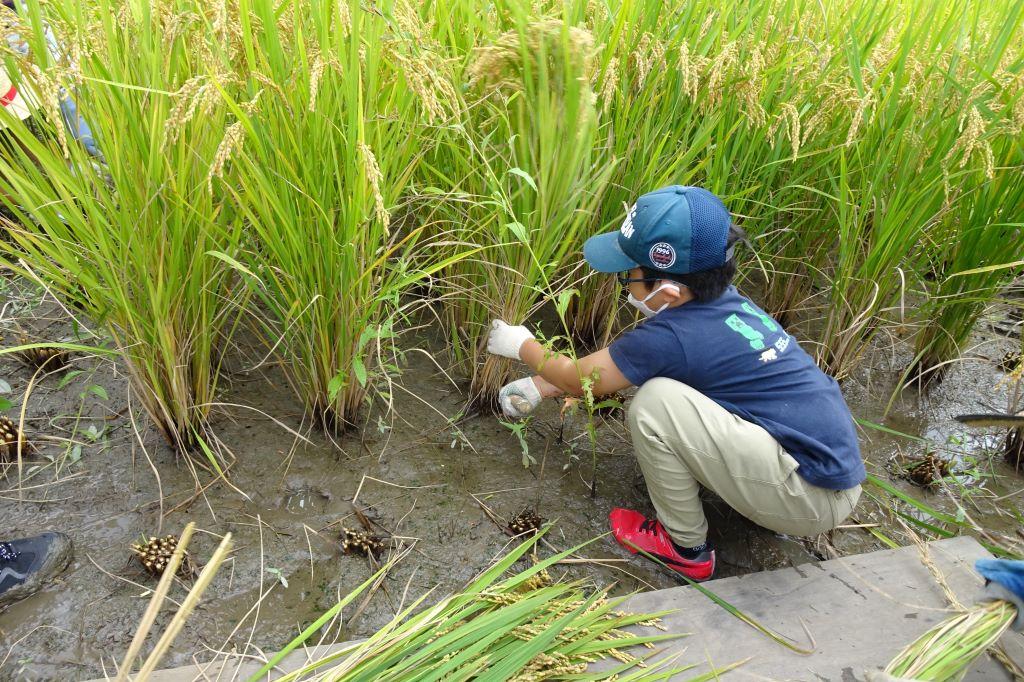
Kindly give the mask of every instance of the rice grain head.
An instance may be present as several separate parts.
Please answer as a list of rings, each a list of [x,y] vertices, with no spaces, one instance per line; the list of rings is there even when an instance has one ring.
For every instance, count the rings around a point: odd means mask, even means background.
[[[724,89],[723,84],[737,61],[737,46],[735,41],[729,41],[711,61],[711,68],[708,77],[708,99],[710,104],[717,105],[721,103]]]
[[[976,150],[981,150],[985,163],[985,169],[986,175],[994,171],[989,161],[992,157],[992,152],[989,143],[983,139],[986,129],[985,123],[977,106],[973,105],[961,116],[958,126],[960,135],[945,157],[943,163],[944,167],[948,169],[955,157],[959,154],[960,158],[957,168],[961,169],[965,168],[971,157]]]
[[[425,24],[412,6],[405,0],[399,0],[394,7],[393,14],[399,29],[403,34],[405,39],[410,40],[419,45],[426,45],[430,43],[431,24]]]
[[[214,177],[221,177],[228,161],[241,150],[244,142],[244,129],[241,121],[237,121],[228,127],[215,153],[207,179],[208,188],[212,193],[213,189],[212,185]]]
[[[66,156],[70,156],[70,152],[66,127],[63,123],[64,119],[60,107],[60,94],[63,90],[59,69],[53,68],[44,71],[32,65],[31,69],[37,79],[36,92],[41,101],[42,107],[48,120],[53,122],[52,128],[56,131],[58,141]]]
[[[779,128],[784,129],[791,143],[792,157],[793,162],[797,159],[801,144],[801,124],[799,112],[792,103],[787,102],[783,104],[782,111],[779,115]]]
[[[875,100],[875,96],[873,92],[869,90],[858,100],[847,136],[845,143],[848,146],[855,142],[860,128],[865,119],[865,114],[873,105]]]
[[[338,28],[344,37],[349,37],[351,29],[351,15],[347,0],[337,0],[336,5],[336,9],[335,20]]]
[[[634,86],[638,91],[642,88],[652,70],[656,68],[665,69],[665,49],[661,41],[648,32],[644,32],[635,52],[630,55],[630,60],[636,72]]]
[[[215,2],[214,11],[214,16],[212,26],[214,34],[224,39],[228,31],[228,20],[229,16],[228,7],[228,0],[219,0]]]
[[[701,25],[698,36],[696,40],[697,45],[699,46],[699,44],[707,34],[716,17],[716,12],[714,11],[708,13]]]
[[[588,23],[592,28],[596,28],[600,24],[606,23],[610,17],[610,11],[606,3],[596,0],[587,0],[586,16]]]
[[[848,82],[827,81],[816,87],[816,93],[825,93],[825,97],[814,106],[812,115],[802,124],[801,146],[806,145],[814,133],[821,129],[826,129],[838,112],[847,110],[855,102],[859,102],[860,98],[855,88]]]
[[[710,63],[709,59],[701,55],[695,54],[691,51],[690,46],[684,40],[679,49],[677,67],[680,71],[683,91],[687,94],[690,99],[696,100],[697,96],[704,73]]]
[[[281,102],[290,109],[290,105],[288,104],[289,98],[279,84],[272,78],[258,71],[251,71],[250,74],[258,83],[276,92],[279,97]]]
[[[373,196],[375,217],[383,226],[385,233],[389,233],[390,215],[386,208],[381,191],[383,177],[372,149],[363,142],[358,142],[357,147],[362,164],[364,173],[369,184]]]
[[[315,112],[316,106],[316,102],[321,78],[326,67],[326,64],[319,52],[320,51],[316,51],[313,56],[310,68],[308,111]]]
[[[503,33],[491,44],[475,49],[468,69],[470,85],[484,84],[495,90],[518,90],[522,88],[522,76],[524,72],[523,53],[534,59],[543,54],[550,63],[549,73],[554,77],[564,73],[577,74],[589,80],[594,78],[595,44],[593,35],[585,29],[577,27],[565,27],[562,21],[550,19],[530,23],[524,36],[526,50],[522,49],[520,33],[514,30]],[[565,62],[570,62],[570,68],[565,68]],[[563,48],[563,30],[566,38]]]
[[[259,101],[265,90],[264,88],[260,88],[250,100],[241,104],[241,109],[250,115],[254,113],[258,105]]]
[[[755,45],[748,59],[746,59],[741,70],[743,79],[737,86],[743,112],[750,127],[762,127],[767,120],[767,113],[761,104],[760,99],[763,87],[763,78],[764,62],[762,50],[759,45]]]
[[[608,64],[605,74],[600,93],[600,97],[602,104],[602,111],[607,111],[613,100],[617,91],[619,77],[618,72],[618,67],[619,61],[618,57],[612,57]]]
[[[182,129],[195,115],[202,108],[205,112],[206,93],[209,87],[206,75],[197,75],[187,80],[173,95],[174,104],[168,113],[164,126],[164,139],[163,143],[165,148],[176,140]]]
[[[447,74],[447,66],[438,55],[427,49],[420,48],[415,54],[408,55],[401,48],[412,45],[404,41],[400,44],[393,44],[388,52],[398,64],[409,87],[421,102],[423,115],[426,120],[435,121],[444,119],[450,110],[457,110],[460,100],[451,79]]]

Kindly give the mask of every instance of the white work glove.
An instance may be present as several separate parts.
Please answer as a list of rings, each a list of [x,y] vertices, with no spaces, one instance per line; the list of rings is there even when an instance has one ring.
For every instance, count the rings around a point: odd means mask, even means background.
[[[542,396],[534,381],[533,377],[526,377],[504,385],[499,392],[499,403],[505,416],[518,419],[526,416],[536,408],[542,401]]]
[[[500,319],[492,321],[491,330],[488,335],[487,352],[520,361],[519,351],[524,342],[535,337],[525,326],[512,326]]]

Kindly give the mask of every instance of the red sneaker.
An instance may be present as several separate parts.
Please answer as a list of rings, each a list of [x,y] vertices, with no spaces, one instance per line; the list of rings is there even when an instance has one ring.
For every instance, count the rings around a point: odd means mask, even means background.
[[[663,561],[670,569],[696,581],[705,581],[713,575],[715,567],[715,551],[709,549],[702,552],[694,559],[686,559],[676,550],[670,537],[660,522],[655,518],[647,518],[639,512],[621,508],[614,508],[609,514],[612,534],[621,545],[633,553],[637,553],[639,549]]]

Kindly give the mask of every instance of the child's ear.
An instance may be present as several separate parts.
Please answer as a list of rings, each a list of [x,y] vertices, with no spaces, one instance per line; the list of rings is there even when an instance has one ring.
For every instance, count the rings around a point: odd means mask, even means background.
[[[669,280],[663,280],[654,284],[657,286],[661,286],[665,284],[672,285],[664,287],[661,291],[667,299],[673,302],[682,298],[683,296],[682,292],[686,289],[685,285]]]

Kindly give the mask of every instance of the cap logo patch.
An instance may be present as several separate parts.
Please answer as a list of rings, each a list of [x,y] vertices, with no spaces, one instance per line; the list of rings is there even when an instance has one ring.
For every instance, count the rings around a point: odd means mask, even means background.
[[[649,259],[653,265],[661,269],[665,269],[671,267],[676,261],[676,253],[673,247],[669,244],[665,242],[660,242],[651,247],[649,254]]]

